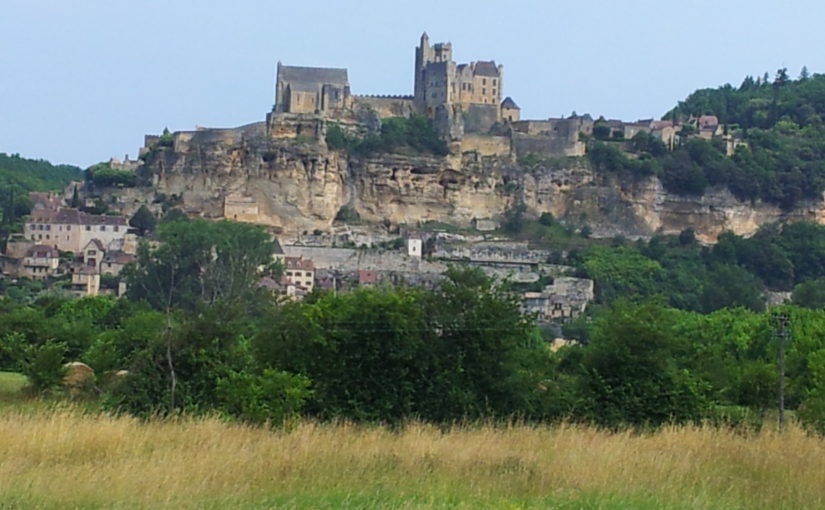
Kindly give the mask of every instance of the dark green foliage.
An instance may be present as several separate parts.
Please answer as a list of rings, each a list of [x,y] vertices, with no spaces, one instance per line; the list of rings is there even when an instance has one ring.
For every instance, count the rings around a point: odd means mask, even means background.
[[[596,122],[593,127],[592,133],[594,137],[598,140],[606,140],[610,138],[610,134],[611,130],[607,123],[603,122]]]
[[[717,116],[722,123],[735,124],[747,129],[754,128],[772,128],[779,119],[788,118],[801,126],[821,123],[822,117],[825,112],[825,75],[815,74],[795,81],[788,78],[786,70],[780,68],[772,85],[768,87],[756,85],[752,77],[747,77],[739,88],[727,85],[714,89],[698,89],[664,117],[671,118],[675,115],[683,117],[711,114]]]
[[[667,148],[663,142],[645,131],[639,131],[631,140],[631,146],[633,151],[637,153],[646,153],[656,157],[664,156],[667,152]]]
[[[540,216],[538,220],[540,224],[544,226],[551,227],[554,225],[555,220],[552,213],[547,212],[543,212]]]
[[[633,247],[620,247],[612,249],[600,246],[593,246],[584,256],[582,267],[589,278],[595,280],[596,286],[596,291],[599,301],[609,303],[620,297],[624,297],[636,300],[642,300],[657,293],[664,274],[659,263],[646,257]]]
[[[445,283],[432,293],[415,290],[361,289],[349,294],[326,294],[300,309],[289,305],[270,320],[278,320],[283,327],[269,329],[257,339],[257,350],[268,364],[306,375],[313,381],[314,394],[309,403],[309,411],[326,418],[345,417],[360,420],[394,422],[415,417],[436,421],[487,416],[506,416],[513,413],[538,413],[531,403],[536,397],[535,382],[538,375],[527,370],[540,354],[540,344],[531,343],[528,333],[529,325],[520,315],[517,302],[493,288],[481,272],[453,270]]]
[[[74,184],[72,196],[69,202],[69,206],[73,208],[81,208],[82,203],[79,197],[78,184]]]
[[[703,415],[707,404],[705,397],[706,385],[697,377],[680,366],[679,357],[686,349],[670,331],[676,322],[674,314],[651,302],[635,306],[620,302],[594,325],[591,338],[582,360],[582,369],[586,375],[582,379],[583,414],[596,423],[607,426],[625,423],[636,425],[657,425],[670,422],[696,421]]]
[[[140,236],[144,236],[155,229],[156,223],[157,221],[154,215],[145,205],[142,205],[129,220],[129,225],[137,229]]]
[[[337,123],[331,123],[326,126],[325,142],[330,150],[339,150],[346,149],[350,142],[346,134]]]
[[[745,201],[763,200],[789,210],[799,206],[804,200],[819,200],[825,190],[825,121],[825,75],[817,75],[796,81],[790,80],[784,70],[779,70],[772,86],[755,86],[753,80],[746,80],[738,90],[730,86],[697,91],[664,118],[686,121],[690,116],[716,115],[725,127],[726,133],[746,140],[747,146],[739,147],[731,157],[726,157],[725,143],[719,138],[710,142],[691,136],[696,131],[689,123],[682,124],[680,136],[683,143],[668,153],[663,144],[647,133],[639,133],[626,144],[594,141],[588,145],[588,157],[597,171],[620,174],[631,177],[659,176],[668,191],[684,195],[701,195],[710,186],[725,186],[739,199]],[[594,127],[594,139],[610,141],[608,125],[597,121]]]
[[[222,401],[218,393],[218,381],[238,371],[253,371],[255,367],[248,353],[249,345],[244,336],[249,324],[239,323],[232,307],[219,305],[202,308],[197,315],[188,317],[178,314],[174,317],[167,315],[166,320],[160,322],[161,331],[156,335],[145,338],[142,344],[135,345],[127,360],[128,375],[117,383],[111,390],[107,400],[110,406],[142,416],[181,411],[197,412],[219,407]]]
[[[423,116],[416,115],[409,117],[394,117],[382,119],[381,132],[376,135],[368,135],[362,138],[355,137],[347,134],[336,124],[328,124],[325,139],[329,149],[340,150],[346,149],[350,153],[362,156],[371,156],[378,153],[402,153],[444,155],[448,154],[448,149],[446,144],[438,135],[434,129],[430,120]]]
[[[683,246],[689,246],[694,245],[696,241],[694,230],[690,228],[682,230],[679,235],[679,244]]]
[[[86,180],[95,186],[106,187],[134,187],[137,183],[137,177],[134,172],[123,170],[117,170],[110,167],[108,163],[100,163],[90,167],[86,171]]]
[[[83,180],[83,173],[81,169],[70,165],[53,165],[46,161],[23,158],[16,154],[12,155],[0,152],[0,248],[4,247],[5,240],[10,233],[22,231],[22,218],[30,212],[32,205],[27,194],[33,191],[61,191],[71,180]]]
[[[723,264],[710,268],[701,297],[703,311],[708,313],[726,307],[742,307],[756,311],[763,310],[765,305],[761,293],[762,286],[756,277],[740,266]]]
[[[272,243],[269,236],[258,226],[227,221],[211,222],[200,220],[178,221],[160,224],[156,235],[162,244],[156,248],[151,248],[144,242],[138,247],[137,260],[123,271],[131,298],[146,301],[159,311],[175,308],[194,309],[200,303],[225,302],[231,304],[245,302],[260,291],[254,284],[258,276],[258,267],[268,265],[272,260]]]
[[[188,217],[186,215],[181,209],[175,207],[169,209],[164,215],[161,221],[165,223],[175,222],[180,221],[187,221]]]
[[[739,148],[731,159],[724,158],[721,148],[712,151],[708,142],[692,138],[688,144],[663,159],[663,181],[668,190],[678,193],[694,194],[703,188],[701,174],[708,185],[725,185],[741,200],[761,199],[788,209],[794,208],[803,200],[820,198],[825,188],[825,146],[822,142],[825,137],[825,75],[812,75],[795,81],[788,78],[786,70],[780,68],[771,86],[759,85],[749,76],[738,89],[728,85],[714,89],[704,89],[695,92],[664,117],[685,119],[690,116],[716,115],[723,124],[734,126],[747,141],[749,148]],[[683,125],[681,134],[683,138],[691,133],[687,125]]]
[[[502,228],[505,232],[514,233],[518,233],[522,230],[524,221],[523,214],[527,211],[527,207],[520,199],[510,206],[504,213],[502,220]]]
[[[815,279],[803,282],[794,286],[792,293],[792,302],[796,305],[808,308],[816,309],[825,308],[825,277]]]
[[[268,369],[264,369],[260,375],[234,371],[217,380],[217,394],[221,409],[229,415],[251,423],[268,423],[279,425],[297,417],[305,402],[312,394],[309,378]]]
[[[0,152],[0,189],[7,189],[11,186],[18,190],[20,197],[31,191],[61,191],[72,181],[78,181],[83,179],[83,172],[80,168],[70,165],[53,165],[47,161],[23,158],[16,154],[10,155]]]
[[[356,210],[348,206],[342,206],[336,214],[335,221],[345,223],[356,223],[360,222],[360,216]]]

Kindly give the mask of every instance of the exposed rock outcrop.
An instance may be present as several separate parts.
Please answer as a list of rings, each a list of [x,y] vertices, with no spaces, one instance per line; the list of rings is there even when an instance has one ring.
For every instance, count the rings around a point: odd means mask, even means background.
[[[700,197],[684,197],[665,192],[658,179],[630,180],[594,174],[584,159],[574,160],[562,167],[523,169],[508,158],[467,153],[445,157],[390,154],[367,157],[350,156],[340,151],[332,151],[314,137],[286,139],[269,138],[262,122],[234,130],[204,130],[175,134],[173,146],[154,149],[139,171],[145,186],[119,192],[118,203],[126,215],[160,195],[181,197],[185,209],[210,217],[233,217],[277,227],[288,233],[328,228],[343,206],[358,213],[363,220],[399,224],[413,224],[430,220],[469,226],[473,219],[498,217],[516,202],[522,200],[531,214],[550,212],[556,217],[574,224],[588,224],[596,236],[647,237],[657,232],[676,233],[692,227],[700,239],[710,242],[727,229],[747,236],[764,223],[786,219],[824,220],[825,209],[820,201],[787,213],[770,204],[741,202],[724,189],[714,189]],[[239,217],[228,197],[246,197]]]

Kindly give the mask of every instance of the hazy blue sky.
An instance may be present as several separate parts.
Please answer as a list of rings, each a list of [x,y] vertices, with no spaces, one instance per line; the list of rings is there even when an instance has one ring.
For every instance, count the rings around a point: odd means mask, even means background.
[[[756,75],[785,66],[795,78],[804,64],[813,72],[825,72],[825,5],[815,0],[566,1],[392,1],[360,0],[356,2],[249,0],[222,1],[4,0],[0,6],[0,151],[84,166],[127,153],[134,157],[145,133],[190,129],[196,126],[229,127],[261,120],[272,106],[276,61],[297,65],[347,67],[353,93],[412,93],[414,48],[422,31],[427,30],[432,41],[452,41],[456,61],[494,59],[505,66],[504,89],[522,108],[522,117],[541,118],[576,112],[630,120],[661,115],[695,88],[731,83],[738,85],[746,74]]]

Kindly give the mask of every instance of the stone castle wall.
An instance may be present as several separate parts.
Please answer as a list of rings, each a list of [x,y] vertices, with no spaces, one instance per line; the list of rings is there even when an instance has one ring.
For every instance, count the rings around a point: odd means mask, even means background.
[[[360,108],[366,108],[375,112],[379,118],[396,117],[410,117],[415,113],[415,109],[412,96],[355,96],[353,100],[353,109],[357,111]]]
[[[473,134],[467,134],[460,140],[460,150],[462,153],[469,152],[476,152],[481,156],[490,156],[509,157],[511,153],[511,141],[509,137],[503,136],[496,136]]]

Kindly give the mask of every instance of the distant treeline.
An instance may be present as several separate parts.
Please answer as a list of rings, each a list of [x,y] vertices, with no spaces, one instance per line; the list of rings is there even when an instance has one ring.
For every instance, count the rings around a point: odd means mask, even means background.
[[[276,280],[282,268],[271,260],[270,238],[258,227],[239,223],[177,220],[159,224],[156,234],[160,245],[141,244],[136,262],[122,272],[130,290],[126,300],[101,297],[70,300],[48,292],[29,302],[0,299],[0,369],[24,372],[40,392],[58,387],[65,361],[87,362],[97,372],[88,396],[106,408],[144,416],[173,413],[219,414],[245,421],[279,423],[306,417],[392,423],[413,419],[445,424],[478,419],[518,419],[540,422],[571,420],[613,427],[701,421],[758,427],[776,403],[778,377],[776,368],[777,328],[775,313],[728,306],[708,314],[671,307],[659,296],[679,286],[666,283],[668,271],[686,261],[677,274],[721,279],[723,273],[754,264],[760,252],[776,246],[778,260],[787,255],[794,271],[786,275],[788,283],[821,274],[817,264],[822,232],[804,224],[750,240],[728,237],[710,251],[699,248],[689,234],[638,245],[597,246],[581,254],[580,267],[596,279],[599,301],[590,320],[574,321],[566,330],[581,342],[552,352],[545,333],[520,311],[518,299],[503,285],[494,285],[477,269],[452,268],[434,289],[383,287],[359,289],[350,293],[315,292],[300,302],[286,300],[255,284],[262,270]],[[788,321],[786,405],[813,429],[825,432],[825,308],[781,307]],[[718,286],[736,284],[738,273]]]
[[[762,200],[790,210],[804,200],[821,198],[825,186],[825,75],[808,75],[806,71],[796,80],[791,80],[784,69],[778,72],[774,80],[746,78],[739,89],[728,85],[714,89],[703,89],[693,93],[664,117],[682,121],[703,115],[716,115],[725,126],[726,134],[741,139],[748,144],[737,147],[732,157],[725,157],[725,143],[721,140],[686,139],[672,152],[666,151],[662,143],[643,132],[623,144],[636,156],[629,158],[614,143],[592,142],[587,154],[597,170],[624,174],[630,176],[659,176],[668,191],[685,195],[700,195],[710,186],[725,186],[738,198],[745,201]]]

